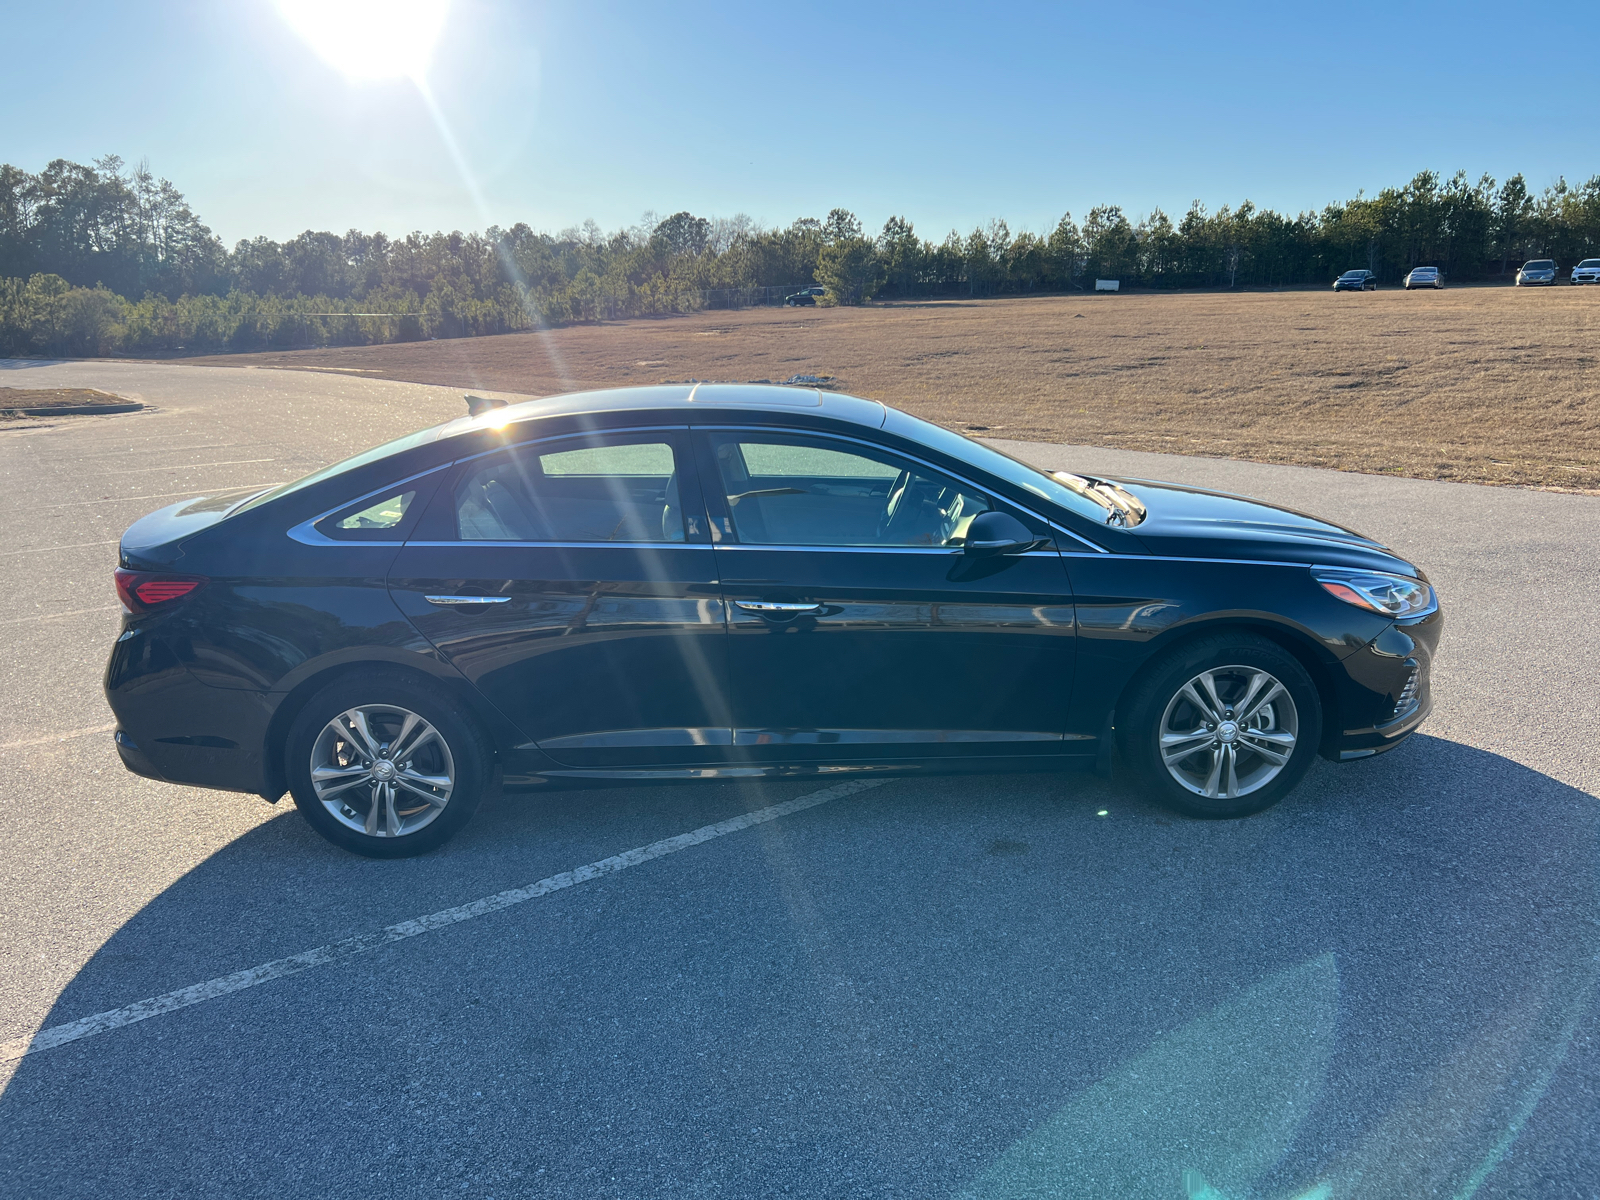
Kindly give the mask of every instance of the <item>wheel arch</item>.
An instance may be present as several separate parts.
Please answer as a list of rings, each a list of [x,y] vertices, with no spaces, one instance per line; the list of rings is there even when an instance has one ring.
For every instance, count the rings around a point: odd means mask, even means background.
[[[1311,637],[1293,627],[1269,621],[1235,617],[1225,617],[1184,626],[1157,640],[1142,663],[1127,679],[1117,695],[1112,714],[1125,714],[1128,698],[1167,656],[1194,642],[1231,633],[1255,635],[1272,642],[1295,658],[1306,671],[1317,691],[1323,717],[1319,753],[1324,757],[1337,757],[1338,732],[1341,728],[1340,702],[1332,671],[1333,662]]]
[[[479,723],[494,757],[498,760],[504,748],[520,740],[520,733],[461,676],[433,660],[414,655],[404,658],[366,658],[324,662],[298,676],[275,706],[263,740],[262,758],[265,789],[261,795],[275,803],[289,790],[283,751],[291,726],[310,699],[332,683],[354,674],[369,673],[405,679],[431,687],[443,687],[451,698]]]

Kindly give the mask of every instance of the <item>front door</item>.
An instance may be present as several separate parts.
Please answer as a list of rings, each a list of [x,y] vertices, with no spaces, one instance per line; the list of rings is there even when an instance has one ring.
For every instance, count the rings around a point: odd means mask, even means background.
[[[875,446],[844,438],[766,430],[697,430],[702,473],[719,539],[715,549],[729,614],[728,660],[735,752],[744,761],[787,762],[1056,755],[1076,750],[1064,737],[1075,662],[1074,608],[1064,563],[1053,548],[974,564],[960,552],[967,525],[979,512],[1003,508],[1046,539],[1049,525],[953,477]]]
[[[390,592],[421,633],[545,753],[570,767],[665,766],[713,762],[727,756],[731,735],[724,676],[725,618],[697,482],[681,432],[649,431],[560,438],[511,447],[461,464],[449,486],[440,489],[416,534],[391,568]]]

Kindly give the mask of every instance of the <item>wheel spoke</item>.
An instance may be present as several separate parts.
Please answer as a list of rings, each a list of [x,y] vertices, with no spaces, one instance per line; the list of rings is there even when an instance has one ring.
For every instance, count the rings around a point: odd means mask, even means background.
[[[1224,766],[1222,796],[1227,797],[1234,797],[1238,794],[1237,761],[1237,746],[1233,744],[1222,747],[1222,755]]]
[[[416,750],[438,735],[433,726],[414,714],[408,713],[400,731],[390,748],[390,756],[397,762],[402,761],[412,756]],[[414,740],[408,740],[414,734]]]
[[[1189,733],[1170,733],[1161,735],[1160,742],[1163,758],[1170,764],[1187,757],[1195,752],[1204,743],[1213,739],[1216,735],[1211,731],[1203,728]]]
[[[1239,715],[1238,719],[1242,722],[1247,719],[1246,714],[1253,711],[1252,702],[1262,687],[1272,681],[1272,677],[1265,672],[1257,671],[1251,677],[1244,695],[1235,706],[1235,712]]]
[[[371,789],[371,801],[364,825],[364,833],[375,836],[378,831],[378,822],[382,801],[382,790],[381,785],[374,785]]]
[[[1241,704],[1238,711],[1238,719],[1242,725],[1249,720],[1267,704],[1281,695],[1286,695],[1286,690],[1282,684],[1271,679],[1271,687],[1265,689],[1264,694],[1258,696],[1252,704]],[[1262,675],[1261,678],[1270,680],[1269,676]]]
[[[369,781],[364,770],[354,777],[346,779],[342,782],[325,784],[317,782],[314,777],[313,786],[319,799],[327,799]]]
[[[1182,688],[1180,693],[1199,711],[1204,719],[1213,722],[1221,721],[1221,704],[1213,709],[1209,701],[1202,698],[1194,686],[1193,680]]]
[[[1218,794],[1218,785],[1223,763],[1223,757],[1220,747],[1214,747],[1211,752],[1212,755],[1210,769],[1204,788],[1204,795],[1215,798]]]
[[[1289,761],[1296,741],[1294,735],[1281,731],[1251,731],[1241,731],[1240,738],[1245,746],[1275,766],[1283,766]]]
[[[1227,707],[1221,699],[1216,687],[1214,672],[1207,671],[1201,673],[1198,677],[1212,703],[1213,719],[1220,720]]]
[[[450,781],[437,777],[425,777],[411,773],[407,773],[396,777],[395,784],[420,797],[437,807],[442,807],[447,803]]]
[[[378,757],[378,744],[373,738],[367,725],[364,712],[356,708],[329,722],[352,747],[359,751],[365,757],[370,759]]]
[[[380,789],[383,796],[388,836],[393,837],[398,837],[400,833],[400,821],[395,806],[395,790],[393,784],[384,784]]]

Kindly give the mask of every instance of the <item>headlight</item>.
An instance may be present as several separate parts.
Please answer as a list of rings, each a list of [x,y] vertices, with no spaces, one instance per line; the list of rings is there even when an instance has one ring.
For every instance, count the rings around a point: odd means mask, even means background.
[[[1397,618],[1420,616],[1437,609],[1436,594],[1427,582],[1395,574],[1354,569],[1313,567],[1313,576],[1328,593],[1345,602],[1364,609]]]

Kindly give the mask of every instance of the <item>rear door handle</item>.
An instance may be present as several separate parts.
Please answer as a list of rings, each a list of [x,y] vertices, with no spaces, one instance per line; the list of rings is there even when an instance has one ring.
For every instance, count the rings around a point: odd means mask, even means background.
[[[819,613],[824,607],[821,603],[805,602],[734,601],[735,606],[747,612],[764,616],[788,616]]]
[[[486,605],[499,604],[510,602],[511,596],[454,595],[426,595],[425,599],[431,604],[442,606]]]

